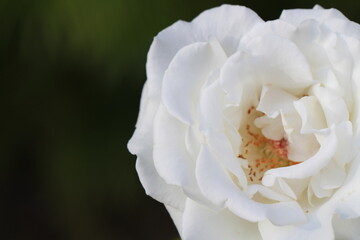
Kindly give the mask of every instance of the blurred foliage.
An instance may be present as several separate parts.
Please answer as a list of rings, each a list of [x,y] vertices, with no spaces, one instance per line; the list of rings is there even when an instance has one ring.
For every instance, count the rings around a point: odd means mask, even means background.
[[[238,4],[250,7],[266,20],[278,18],[283,8],[312,7],[316,2],[308,0],[257,1],[181,0],[130,0],[0,0],[0,105],[2,110],[0,144],[0,189],[2,193],[0,200],[0,239],[79,239],[98,240],[111,239],[174,239],[177,235],[175,228],[162,205],[146,197],[134,169],[135,157],[127,153],[126,144],[133,131],[137,115],[141,89],[146,77],[145,68],[146,54],[154,35],[177,20],[191,20],[203,10],[225,3]],[[359,21],[360,1],[320,0],[316,3],[326,7],[336,7],[354,21]]]

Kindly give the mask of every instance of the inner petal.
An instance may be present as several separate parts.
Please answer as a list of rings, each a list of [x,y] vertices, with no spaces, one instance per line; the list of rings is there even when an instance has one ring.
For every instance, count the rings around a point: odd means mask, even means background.
[[[262,123],[264,114],[256,110],[254,106],[253,106],[248,109],[247,113],[248,117],[246,123],[242,125],[239,130],[242,140],[241,148],[239,158],[246,159],[248,162],[248,168],[244,170],[247,175],[248,181],[250,184],[260,183],[265,172],[270,169],[289,166],[299,163],[290,160],[288,157],[288,141],[284,131],[280,137],[274,139],[264,135],[261,128],[258,128],[254,123]],[[278,124],[274,125],[278,127]]]

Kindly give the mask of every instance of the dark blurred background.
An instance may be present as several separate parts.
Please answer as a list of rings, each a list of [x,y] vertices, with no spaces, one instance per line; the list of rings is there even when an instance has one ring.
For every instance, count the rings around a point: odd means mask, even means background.
[[[343,0],[313,1],[308,0],[238,1],[195,0],[0,0],[0,131],[0,239],[19,240],[37,239],[104,240],[151,240],[175,240],[178,235],[164,207],[145,195],[134,168],[135,158],[128,153],[126,145],[134,130],[142,85],[146,79],[145,66],[147,52],[153,37],[161,30],[179,19],[190,20],[204,10],[225,3],[245,5],[253,9],[265,20],[278,18],[283,8],[311,8],[316,2],[325,7],[336,7],[352,20],[359,22],[360,1]]]

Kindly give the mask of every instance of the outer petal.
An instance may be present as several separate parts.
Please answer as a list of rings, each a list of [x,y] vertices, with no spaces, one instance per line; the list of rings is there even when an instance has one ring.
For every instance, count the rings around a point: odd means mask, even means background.
[[[293,24],[298,25],[302,22],[309,19],[314,19],[320,22],[327,21],[325,20],[332,19],[341,19],[348,20],[341,12],[336,9],[323,9],[317,8],[315,9],[301,9],[283,10],[281,14],[280,19]]]
[[[156,115],[154,125],[154,160],[156,168],[164,180],[169,184],[188,187],[191,186],[195,179],[193,173],[195,168],[194,159],[191,158],[186,150],[185,143],[185,137],[187,126],[179,121],[169,114],[163,105],[160,105],[159,109]]]
[[[254,240],[261,239],[257,226],[257,224],[248,222],[248,221],[242,219],[226,210],[224,210],[217,212],[213,211],[190,200],[187,200],[183,218],[183,223],[182,236],[183,240],[198,240],[202,239],[211,240],[218,240],[222,239],[231,240]]]
[[[359,134],[360,132],[360,95],[358,94],[360,90],[360,81],[357,80],[360,79],[360,45],[359,41],[354,41],[357,43],[352,44],[353,49],[352,49],[354,60],[355,58],[354,70],[352,74],[352,89],[353,95],[352,93],[354,103],[351,116],[351,120],[354,125],[353,124],[354,129],[354,133]]]
[[[168,205],[165,205],[165,206],[171,217],[179,233],[181,234],[182,232],[183,211],[181,211]]]
[[[146,83],[143,90],[140,109],[140,112],[137,124],[137,128],[133,136],[128,143],[128,147],[131,153],[138,156],[136,164],[136,168],[141,182],[147,194],[159,201],[165,203],[178,209],[183,209],[185,198],[181,188],[167,184],[159,175],[155,168],[152,156],[153,150],[153,119],[158,107],[158,103],[156,100],[148,98],[148,83]]]
[[[214,38],[218,39],[228,54],[234,52],[241,37],[251,29],[255,25],[263,21],[256,13],[249,9],[244,7],[227,5],[222,6],[205,11],[201,14],[190,23],[182,21],[177,22],[162,31],[155,37],[148,54],[147,63],[146,67],[148,78],[150,82],[150,96],[159,96],[161,89],[162,81],[165,71],[168,67],[170,62],[178,51],[185,46],[197,42],[209,41]]]
[[[149,51],[147,59],[146,68],[147,75],[149,83],[149,96],[155,97],[160,96],[160,92],[161,90],[163,77],[166,69],[167,69],[170,62],[178,51],[183,47],[195,41],[192,30],[191,24],[183,21],[178,21],[169,27],[160,32],[154,39]]]
[[[200,41],[208,41],[214,38],[218,39],[228,55],[230,55],[235,51],[242,36],[248,33],[252,28],[258,24],[264,21],[254,12],[252,10],[242,6],[223,5],[220,7],[211,9],[202,13],[196,18],[193,21],[194,26],[196,34],[202,37],[198,37]]]
[[[162,98],[163,102],[168,109],[170,113],[185,123],[192,124],[195,122],[196,110],[195,106],[199,99],[199,93],[201,87],[207,79],[210,73],[220,67],[226,59],[226,56],[218,42],[214,41],[210,43],[195,43],[181,49],[176,55],[170,64],[165,74],[164,79],[162,93]]]
[[[360,36],[360,27],[358,23],[347,20],[341,19],[330,19],[326,21],[325,22],[324,24],[334,31],[341,33],[347,36],[357,38],[357,40]]]
[[[247,43],[247,42],[251,41],[251,39],[262,36],[271,35],[275,35],[288,39],[290,39],[291,35],[293,35],[296,28],[292,25],[284,21],[280,20],[272,20],[274,21],[269,21],[261,23],[258,24],[251,29],[242,39],[239,47],[241,48],[242,45]]]
[[[152,197],[158,201],[178,209],[184,209],[185,196],[181,188],[176,186],[167,184],[158,174],[155,169],[154,164],[151,157],[147,158],[143,156],[138,156],[136,164],[136,169],[138,173],[141,182],[146,192],[146,194]]]
[[[175,185],[180,187],[184,190],[185,194],[200,202],[207,202],[203,198],[197,184],[195,177],[195,161],[187,151],[185,144],[185,138],[188,127],[169,114],[163,105],[160,105],[159,109],[156,115],[154,125],[154,150],[153,154],[155,167],[161,177],[165,180],[167,184]]]

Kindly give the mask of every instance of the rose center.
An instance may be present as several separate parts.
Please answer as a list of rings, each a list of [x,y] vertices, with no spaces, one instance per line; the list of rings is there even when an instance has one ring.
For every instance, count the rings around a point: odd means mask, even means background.
[[[288,159],[288,140],[284,137],[279,140],[275,140],[267,138],[262,134],[261,129],[257,128],[254,123],[255,119],[263,115],[261,112],[256,111],[254,107],[252,107],[247,111],[248,115],[248,120],[239,130],[242,139],[241,150],[240,149],[241,154],[237,157],[247,160],[248,164],[247,169],[245,169],[249,183],[257,183],[261,182],[265,172],[270,169],[294,165],[298,163]]]

